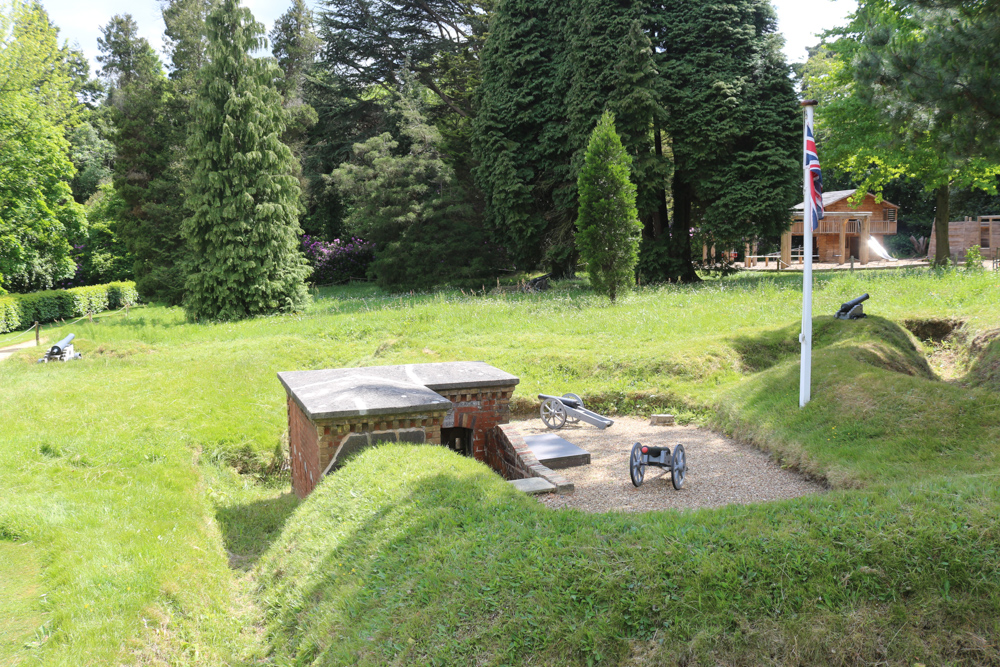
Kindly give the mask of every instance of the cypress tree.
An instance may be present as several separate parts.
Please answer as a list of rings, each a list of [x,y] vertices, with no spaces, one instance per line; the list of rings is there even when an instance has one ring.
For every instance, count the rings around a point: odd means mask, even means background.
[[[634,272],[638,259],[639,239],[642,227],[637,217],[636,200],[636,188],[629,178],[632,161],[615,129],[614,116],[606,110],[591,135],[578,179],[579,201],[577,243],[583,260],[587,262],[591,285],[596,292],[607,295],[613,303],[622,289],[634,283]]]
[[[298,251],[297,199],[299,191],[290,150],[279,140],[284,127],[281,97],[272,83],[281,75],[272,59],[256,59],[249,54],[263,47],[263,28],[237,0],[222,0],[207,18],[208,62],[200,71],[201,84],[191,109],[194,120],[188,144],[192,176],[188,203],[193,213],[185,222],[184,231],[192,253],[185,304],[189,317],[227,320],[296,310],[308,299],[303,281],[308,272],[304,257]]]

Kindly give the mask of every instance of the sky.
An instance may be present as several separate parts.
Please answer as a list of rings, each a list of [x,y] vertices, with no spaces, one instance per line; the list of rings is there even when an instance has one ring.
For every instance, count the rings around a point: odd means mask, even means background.
[[[138,23],[141,32],[155,49],[161,50],[164,26],[160,14],[160,3],[156,0],[41,0],[53,21],[60,29],[60,37],[78,45],[91,60],[93,69],[96,70],[97,42],[101,27],[116,13],[131,13]],[[819,39],[816,35],[824,30],[844,24],[848,14],[857,8],[857,0],[772,0],[779,18],[779,30],[786,39],[785,53],[789,63],[804,61],[806,57],[806,47],[817,44]],[[290,5],[289,0],[244,0],[244,4],[250,8],[257,20],[265,24],[270,31],[274,22]]]

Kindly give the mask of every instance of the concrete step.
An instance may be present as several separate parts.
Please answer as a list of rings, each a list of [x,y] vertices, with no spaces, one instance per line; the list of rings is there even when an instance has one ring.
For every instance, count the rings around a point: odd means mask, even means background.
[[[532,477],[515,480],[510,480],[509,483],[522,492],[533,495],[548,493],[554,493],[556,490],[556,486],[550,482],[540,477]]]

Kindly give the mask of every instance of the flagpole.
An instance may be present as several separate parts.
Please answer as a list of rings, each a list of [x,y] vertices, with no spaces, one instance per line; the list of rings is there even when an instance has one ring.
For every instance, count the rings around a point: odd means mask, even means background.
[[[803,251],[804,257],[802,318],[800,339],[801,349],[799,405],[803,407],[810,401],[811,395],[812,315],[812,289],[813,285],[812,272],[813,222],[813,199],[810,187],[811,176],[806,157],[807,129],[812,127],[814,107],[819,103],[814,100],[805,100],[800,104],[804,109],[803,146],[803,181],[804,209],[803,226],[804,236]]]

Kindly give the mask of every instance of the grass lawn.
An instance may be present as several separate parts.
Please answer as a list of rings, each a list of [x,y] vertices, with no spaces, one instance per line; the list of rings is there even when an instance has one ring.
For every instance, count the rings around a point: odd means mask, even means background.
[[[997,450],[1000,441],[995,342],[975,335],[1000,327],[1000,283],[994,275],[936,274],[921,270],[817,276],[814,400],[806,410],[797,409],[799,276],[745,275],[695,286],[642,289],[612,307],[573,282],[541,295],[437,294],[387,297],[366,286],[324,290],[305,314],[228,324],[190,325],[179,310],[153,306],[45,332],[51,340],[75,332],[83,361],[37,366],[35,350],[22,351],[0,365],[0,539],[0,555],[22,567],[41,567],[33,597],[46,604],[17,618],[45,612],[45,633],[13,654],[44,664],[413,664],[654,664],[674,660],[792,663],[930,660],[975,663],[996,661],[999,616]],[[520,376],[518,408],[528,410],[536,393],[575,391],[600,410],[627,415],[665,409],[738,435],[832,485],[824,496],[750,507],[627,516],[552,512],[511,490],[482,466],[440,450],[420,450],[393,475],[374,452],[329,479],[308,501],[299,505],[270,464],[285,427],[284,395],[274,373],[283,370],[449,360],[482,360]],[[942,381],[927,364],[924,347],[901,327],[905,319],[961,318],[971,344],[960,377]],[[872,295],[864,323],[832,323],[827,314],[863,291]],[[17,557],[24,542],[32,542],[32,557]]]
[[[44,604],[39,586],[40,578],[40,568],[35,547],[32,543],[0,541],[0,606],[3,622],[0,626],[0,665],[19,665],[25,654],[25,646],[44,637]]]

